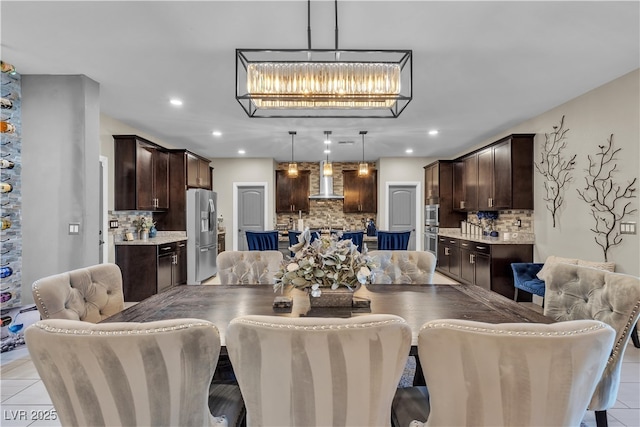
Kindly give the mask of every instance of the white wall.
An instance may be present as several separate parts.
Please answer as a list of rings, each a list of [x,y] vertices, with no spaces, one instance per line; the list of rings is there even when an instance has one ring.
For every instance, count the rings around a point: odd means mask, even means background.
[[[275,202],[275,171],[277,164],[273,159],[255,158],[242,159],[222,158],[212,159],[211,165],[213,169],[213,191],[217,192],[219,214],[223,215],[225,227],[227,231],[225,245],[228,250],[232,248],[235,234],[232,226],[233,222],[233,191],[234,183],[238,184],[252,182],[267,182],[267,221],[265,225],[268,229],[274,227]]]
[[[561,117],[565,115],[565,128],[569,129],[567,135],[567,147],[562,154],[577,154],[575,168],[572,172],[574,179],[565,192],[565,202],[560,211],[558,224],[553,228],[551,215],[545,208],[542,174],[534,172],[534,226],[536,243],[534,255],[535,261],[541,262],[551,255],[597,261],[604,261],[602,249],[594,241],[595,234],[589,230],[595,225],[588,205],[578,197],[577,190],[584,185],[588,164],[587,155],[596,155],[599,145],[605,144],[610,134],[614,134],[613,147],[622,149],[617,157],[618,172],[613,176],[616,183],[625,184],[640,176],[640,69],[630,73],[482,142],[477,145],[482,146],[511,133],[535,133],[534,156],[538,162],[545,139],[545,133],[553,133],[553,126],[559,125]],[[616,263],[616,271],[638,276],[640,272],[640,238],[636,235],[622,235],[622,244],[609,249],[608,260]],[[640,215],[636,212],[624,220],[639,222]],[[631,200],[633,208],[639,209],[640,201],[637,197]],[[636,181],[636,196],[640,191],[640,183]]]

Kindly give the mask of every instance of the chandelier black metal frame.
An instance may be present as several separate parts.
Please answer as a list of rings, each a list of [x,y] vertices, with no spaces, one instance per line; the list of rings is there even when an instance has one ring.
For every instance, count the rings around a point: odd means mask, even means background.
[[[397,118],[412,99],[412,50],[384,50],[338,49],[337,0],[336,1],[335,49],[311,49],[311,30],[308,26],[308,49],[236,49],[236,98],[249,117],[276,118]]]

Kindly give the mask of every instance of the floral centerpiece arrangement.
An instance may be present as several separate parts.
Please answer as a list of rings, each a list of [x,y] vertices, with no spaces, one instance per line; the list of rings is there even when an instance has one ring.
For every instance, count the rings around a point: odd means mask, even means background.
[[[374,265],[372,260],[366,253],[366,247],[361,254],[350,239],[340,240],[337,234],[322,236],[311,243],[311,233],[307,227],[299,237],[299,242],[288,249],[295,254],[283,262],[279,271],[275,273],[274,291],[282,290],[287,284],[299,289],[308,289],[312,297],[320,296],[323,288],[335,290],[342,286],[354,291],[362,284],[371,283],[372,275],[371,269]]]
[[[493,231],[493,225],[494,221],[498,219],[499,213],[495,211],[478,211],[477,216],[480,221],[486,223],[485,229],[485,233],[489,234],[489,233]]]
[[[150,218],[145,217],[141,215],[132,222],[138,232],[148,230],[153,227],[155,226],[156,222],[155,222]]]

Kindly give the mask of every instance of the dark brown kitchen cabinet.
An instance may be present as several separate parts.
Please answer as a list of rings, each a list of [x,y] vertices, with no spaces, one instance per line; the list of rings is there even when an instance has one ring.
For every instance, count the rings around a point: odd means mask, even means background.
[[[495,142],[478,151],[456,160],[463,163],[455,167],[454,186],[454,205],[457,209],[465,211],[517,209],[533,209],[533,144],[534,134],[513,134]],[[459,184],[464,181],[464,185]]]
[[[430,205],[439,204],[439,227],[450,228],[459,227],[462,220],[466,219],[466,214],[461,212],[454,211],[454,171],[455,163],[451,161],[438,161],[425,166],[425,186],[426,190],[425,197],[426,204]]]
[[[300,170],[297,177],[293,178],[288,176],[288,172],[284,170],[276,170],[276,213],[297,213],[301,211],[304,213],[309,213],[309,183],[310,171],[306,170]]]
[[[343,195],[344,193],[343,210],[344,213],[377,213],[377,170],[369,170],[368,175],[362,177],[358,175],[358,171],[354,170],[347,170],[343,172]]]
[[[533,244],[509,244],[471,241],[464,239],[457,239],[444,236],[438,236],[438,249],[437,270],[447,276],[464,283],[473,284],[498,293],[513,300],[514,292],[513,275],[510,263],[533,262]],[[529,294],[528,299],[523,295],[522,301],[532,301]]]
[[[114,135],[114,154],[115,158],[114,175],[114,210],[134,210],[161,211],[169,208],[169,154],[165,149],[143,138],[133,135]]]
[[[478,209],[478,156],[474,154],[467,157],[462,160],[463,168],[464,169],[463,176],[464,183],[463,188],[464,194],[464,198],[459,206],[460,209],[467,211],[474,211]]]
[[[199,168],[207,171],[205,175],[211,177],[211,170],[209,167],[209,160],[186,150],[180,150],[169,150],[169,209],[163,212],[154,214],[154,219],[157,223],[157,228],[161,230],[171,230],[186,231],[186,191],[193,186],[188,184],[190,172],[193,180],[194,169],[197,173]],[[203,185],[193,187],[200,188],[211,189],[211,179],[198,181]],[[196,162],[192,161],[196,158]]]
[[[439,162],[435,162],[425,167],[425,198],[426,204],[431,205],[439,203],[440,192],[439,185],[440,171]]]
[[[461,269],[460,280],[467,283],[477,285],[488,290],[491,290],[491,250],[489,245],[465,240],[460,240]]]
[[[444,274],[457,280],[459,277],[461,272],[460,253],[459,240],[454,238],[438,236],[438,246],[437,269]]]
[[[115,249],[116,255],[116,263],[121,269],[123,281],[123,289],[125,301],[137,302],[177,285],[186,283],[186,241],[181,241],[158,245],[116,245]]]
[[[187,160],[186,164],[187,180],[187,186],[190,188],[198,188],[211,189],[211,176],[209,166],[210,161],[202,157],[196,155],[190,152],[186,152],[185,155]]]

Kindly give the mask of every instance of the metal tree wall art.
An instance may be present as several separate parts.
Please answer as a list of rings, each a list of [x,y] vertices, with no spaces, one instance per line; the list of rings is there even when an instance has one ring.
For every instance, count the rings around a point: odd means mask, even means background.
[[[613,134],[611,134],[605,145],[598,145],[600,151],[593,157],[588,154],[589,168],[585,171],[589,174],[585,178],[585,186],[583,190],[577,189],[579,197],[590,205],[591,213],[595,221],[595,226],[590,230],[597,234],[594,239],[604,252],[604,261],[608,261],[608,250],[612,247],[620,244],[622,239],[617,226],[625,216],[634,213],[637,209],[631,207],[630,199],[634,198],[636,177],[624,187],[614,182],[613,175],[617,168],[616,155],[621,149],[613,149]]]
[[[545,142],[540,155],[540,163],[534,162],[537,171],[545,177],[544,186],[546,195],[543,199],[546,203],[546,207],[551,213],[553,221],[553,227],[556,228],[556,219],[558,211],[564,201],[564,196],[565,186],[573,180],[570,171],[574,169],[576,154],[570,157],[564,157],[563,152],[567,147],[566,134],[570,129],[564,129],[564,117],[563,115],[559,126],[553,126],[554,131],[549,134],[545,133]]]

